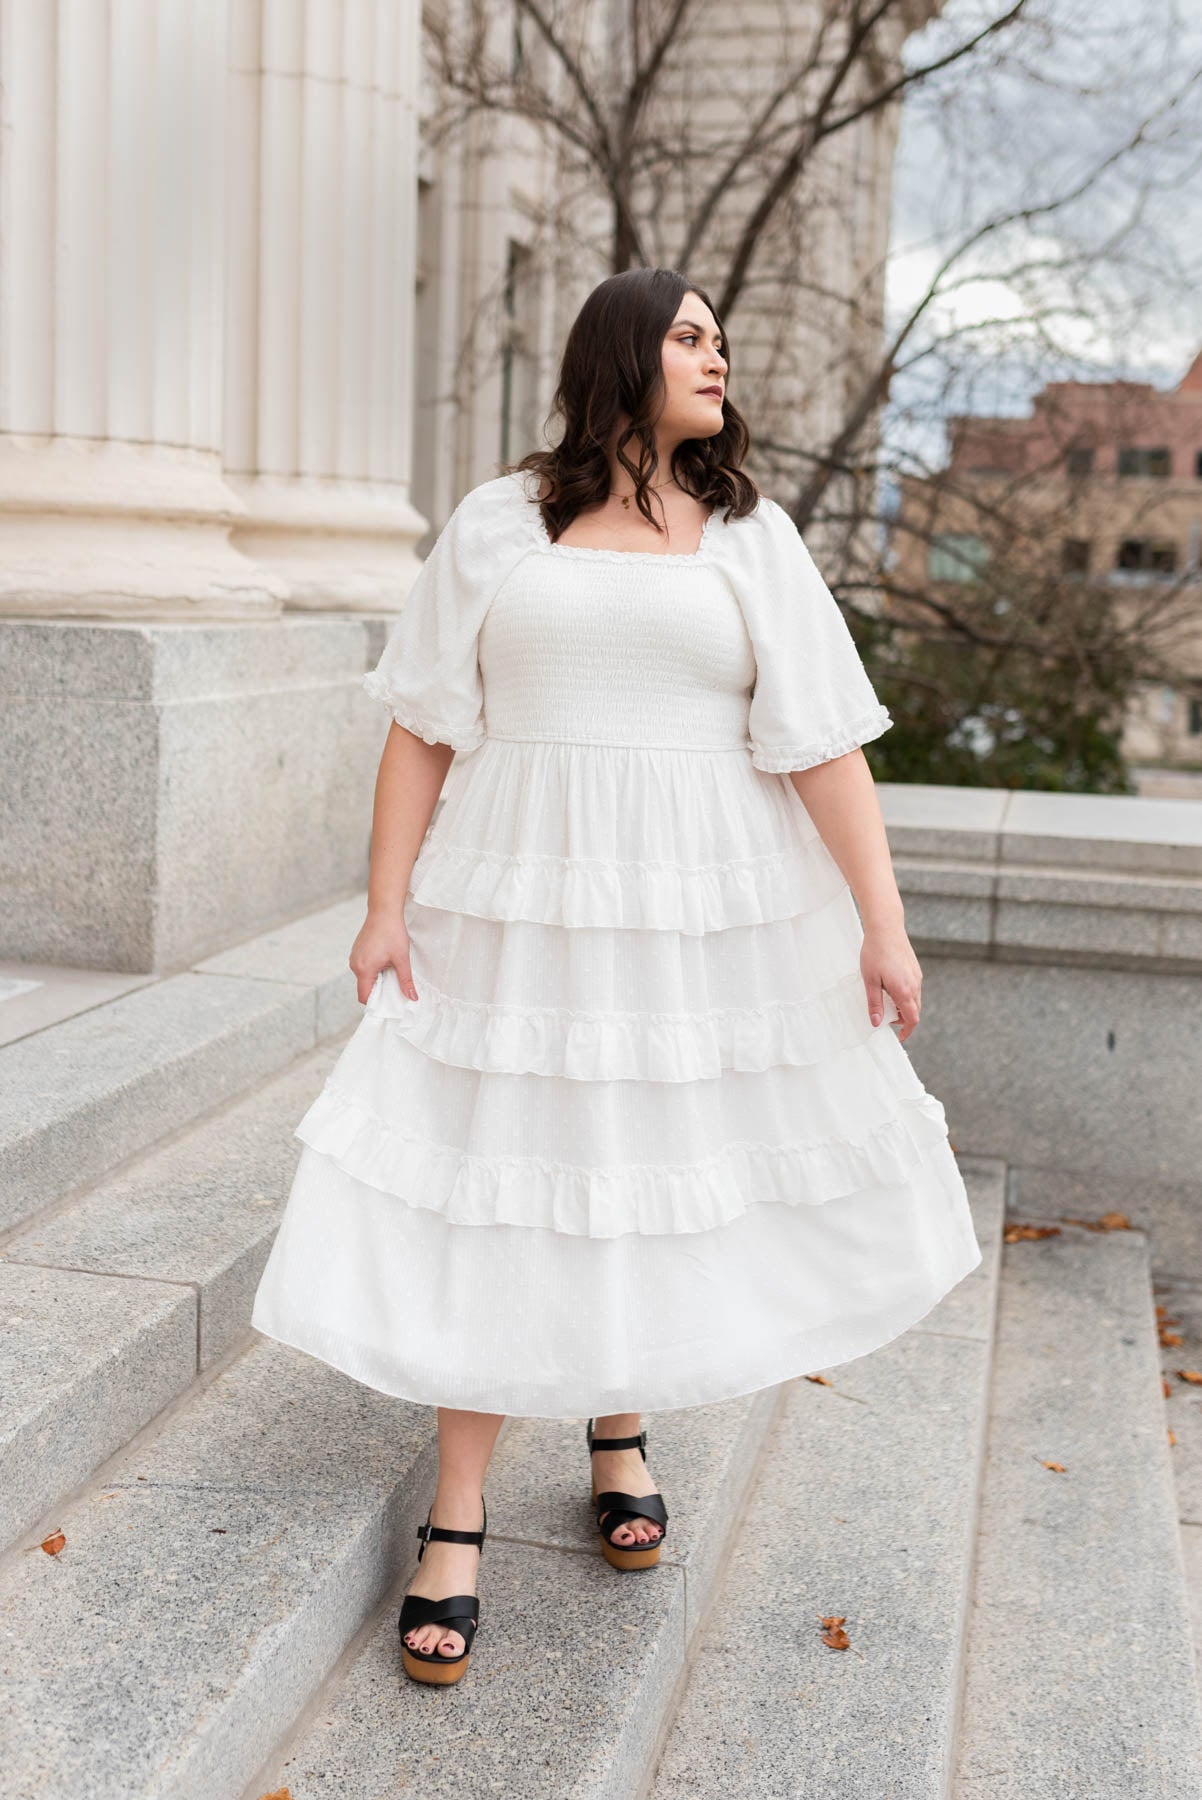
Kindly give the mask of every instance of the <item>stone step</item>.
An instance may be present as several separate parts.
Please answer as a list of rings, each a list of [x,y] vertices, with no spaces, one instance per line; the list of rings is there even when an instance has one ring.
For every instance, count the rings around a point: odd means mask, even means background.
[[[339,1052],[337,1041],[310,1053],[242,1099],[206,1118],[54,1213],[8,1238],[0,1261],[0,1304],[9,1329],[0,1336],[0,1546],[9,1543],[130,1439],[246,1333],[254,1292],[284,1206],[301,1145],[292,1132]]]
[[[485,1483],[490,1528],[480,1564],[481,1623],[463,1687],[432,1692],[408,1679],[401,1667],[397,1615],[417,1560],[412,1554],[353,1655],[245,1792],[255,1796],[285,1788],[293,1800],[413,1793],[432,1800],[505,1794],[528,1800],[569,1800],[578,1795],[626,1800],[637,1791],[742,1504],[781,1391],[775,1388],[715,1404],[648,1416],[648,1469],[665,1494],[670,1531],[657,1567],[640,1572],[616,1572],[601,1556],[592,1514],[585,1420],[512,1419],[496,1448]]]
[[[1159,1322],[1164,1326],[1160,1352],[1162,1377],[1167,1385],[1166,1418],[1173,1437],[1170,1458],[1174,1470],[1179,1523],[1182,1537],[1196,1662],[1202,1679],[1202,1387],[1197,1378],[1202,1372],[1202,1283],[1192,1278],[1184,1280],[1163,1277],[1153,1282],[1153,1302],[1164,1309]]]
[[[260,1769],[244,1800],[283,1788],[296,1800],[415,1792],[427,1800],[462,1800],[463,1795],[514,1794],[525,1800],[626,1800],[642,1793],[699,1633],[730,1549],[744,1561],[762,1526],[743,1501],[754,1477],[757,1445],[775,1461],[817,1404],[835,1408],[833,1431],[861,1425],[863,1374],[884,1352],[853,1366],[855,1381],[829,1390],[801,1381],[715,1406],[651,1416],[647,1465],[667,1496],[670,1534],[657,1568],[627,1577],[600,1558],[589,1506],[583,1424],[514,1419],[498,1447],[486,1483],[491,1533],[480,1564],[481,1627],[463,1688],[444,1690],[437,1705],[400,1670],[396,1615],[405,1583],[401,1582],[287,1744]],[[880,1377],[892,1409],[914,1410],[905,1377],[916,1366],[925,1389],[942,1378],[945,1391],[930,1393],[918,1430],[937,1429],[950,1467],[959,1459],[967,1471],[957,1478],[945,1470],[937,1488],[946,1506],[972,1479],[965,1421],[982,1389],[992,1306],[991,1269],[1001,1210],[1002,1165],[991,1162],[966,1166],[985,1261],[915,1329],[899,1378]],[[810,1792],[802,1786],[781,1789],[779,1760],[758,1784],[724,1784],[706,1756],[697,1771],[713,1786],[686,1790],[734,1796]],[[789,1453],[789,1481],[829,1494],[831,1473]],[[736,1658],[746,1661],[755,1642],[740,1622]],[[773,1566],[756,1568],[756,1588],[780,1586]],[[903,1616],[888,1627],[895,1642],[905,1641],[910,1626]],[[927,1509],[931,1485],[924,1462],[922,1504]],[[782,1673],[774,1661],[768,1686]]]
[[[230,1099],[350,1024],[361,1011],[346,957],[363,917],[363,897],[357,896],[198,963],[195,968],[127,993],[0,1048],[0,1089],[6,1100],[0,1127],[0,1234],[101,1178],[123,1162]]]
[[[481,1568],[482,1619],[468,1731],[449,1692],[442,1707],[401,1675],[395,1613],[416,1565],[416,1533],[427,1512],[436,1471],[436,1412],[383,1396],[285,1346],[260,1338],[103,1469],[93,1486],[56,1519],[67,1541],[56,1557],[39,1550],[35,1534],[0,1558],[0,1666],[5,1672],[5,1756],[0,1795],[86,1794],[89,1800],[235,1800],[300,1718],[311,1715],[323,1682],[361,1634],[342,1699],[363,1682],[361,1700],[322,1742],[360,1772],[320,1791],[358,1797],[395,1790],[482,1795],[504,1777],[511,1793],[630,1792],[626,1774],[644,1764],[778,1395],[776,1390],[650,1421],[653,1475],[671,1490],[672,1557],[626,1582],[600,1558],[591,1529],[584,1421],[509,1420],[486,1480],[490,1528]],[[291,1753],[288,1782],[295,1797],[312,1792]],[[401,1770],[396,1780],[366,1773],[368,1766]]]
[[[992,1160],[961,1158],[983,1256],[982,1264],[917,1325],[886,1347],[829,1371],[829,1387],[802,1378],[790,1384],[721,1582],[646,1793],[655,1800],[731,1800],[732,1796],[798,1797],[831,1793],[944,1800],[952,1741],[986,1422],[1004,1191],[1004,1165]],[[824,1643],[822,1619],[842,1617],[848,1648]]]
[[[1041,1800],[1063,1794],[1193,1800],[1202,1792],[1202,1726],[1145,1238],[1142,1232],[1099,1232],[1063,1224],[1058,1236],[1006,1245],[997,1334],[990,1429],[953,1794],[957,1800]]]
[[[0,1636],[4,1729],[0,1792],[8,1800],[39,1795],[107,1800],[231,1800],[311,1696],[415,1548],[437,1465],[434,1410],[375,1393],[299,1352],[257,1336],[253,1345],[199,1385],[182,1405],[112,1460],[86,1492],[0,1558]],[[67,1540],[56,1556],[38,1547],[44,1532],[58,1526]]]

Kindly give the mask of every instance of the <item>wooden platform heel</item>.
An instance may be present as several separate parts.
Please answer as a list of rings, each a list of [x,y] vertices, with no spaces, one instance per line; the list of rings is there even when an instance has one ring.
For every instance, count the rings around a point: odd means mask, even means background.
[[[624,1570],[647,1568],[657,1564],[666,1534],[668,1514],[662,1495],[658,1491],[641,1497],[613,1490],[597,1493],[594,1479],[592,1486],[592,1499],[596,1512],[603,1556],[613,1567]],[[640,1546],[613,1543],[613,1531],[639,1517],[649,1519],[661,1525],[661,1533],[655,1542]],[[586,1424],[586,1439],[591,1457],[593,1450],[613,1450],[638,1447],[645,1463],[647,1435],[645,1429],[636,1435],[617,1438],[594,1438],[591,1417]]]
[[[467,1668],[479,1622],[479,1600],[477,1594],[460,1594],[438,1599],[408,1593],[403,1599],[398,1622],[404,1669],[413,1680],[431,1684],[451,1684],[461,1679]],[[439,1623],[463,1636],[465,1649],[457,1656],[445,1656],[436,1647],[429,1651],[412,1650],[403,1640],[407,1632],[431,1623]],[[417,1558],[420,1564],[426,1546],[431,1540],[478,1544],[482,1552],[487,1530],[487,1512],[485,1504],[483,1528],[477,1533],[431,1526],[432,1504],[425,1523],[416,1533],[423,1542]]]

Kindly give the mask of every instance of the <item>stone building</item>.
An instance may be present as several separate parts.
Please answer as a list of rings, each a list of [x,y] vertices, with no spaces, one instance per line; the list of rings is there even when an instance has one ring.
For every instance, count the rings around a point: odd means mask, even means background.
[[[547,130],[489,111],[449,134],[423,126],[445,103],[425,69],[419,0],[229,0],[113,8],[4,0],[0,94],[0,638],[4,686],[3,957],[104,970],[164,973],[363,886],[379,716],[358,688],[427,546],[460,495],[538,441],[564,332],[581,298],[606,271],[612,227],[591,183]],[[823,441],[876,337],[897,112],[894,106],[840,134],[766,233],[737,321],[739,402],[767,439],[795,445]],[[763,98],[806,20],[756,1],[735,9],[704,5],[655,102],[678,173],[709,180],[704,151]],[[720,186],[689,272],[719,271],[746,214],[754,169],[742,167]],[[563,107],[574,102],[545,45],[522,43],[514,18],[498,6],[488,53],[527,61]],[[638,193],[650,260],[671,260],[680,245],[680,206]],[[603,71],[626,55],[617,11],[581,7],[579,22]],[[894,29],[893,56],[935,0],[915,0]]]

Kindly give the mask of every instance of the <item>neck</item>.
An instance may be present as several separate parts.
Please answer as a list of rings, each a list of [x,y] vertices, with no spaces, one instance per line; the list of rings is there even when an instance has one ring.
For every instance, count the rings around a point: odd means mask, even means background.
[[[650,483],[653,491],[680,486],[671,475],[672,457],[679,440],[665,441],[656,436],[656,447],[658,465]],[[612,444],[608,453],[609,469],[609,490],[619,495],[633,496],[636,490],[632,479],[628,472],[617,460]]]

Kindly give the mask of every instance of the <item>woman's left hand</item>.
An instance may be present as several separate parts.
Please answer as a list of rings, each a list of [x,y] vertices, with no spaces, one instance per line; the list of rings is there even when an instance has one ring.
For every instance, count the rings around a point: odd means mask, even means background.
[[[898,1041],[905,1041],[917,1026],[921,1011],[922,971],[903,924],[893,925],[865,925],[859,965],[865,986],[870,1017],[874,1026],[879,1024],[884,1016],[883,988],[892,999],[900,1015],[897,1032]]]

